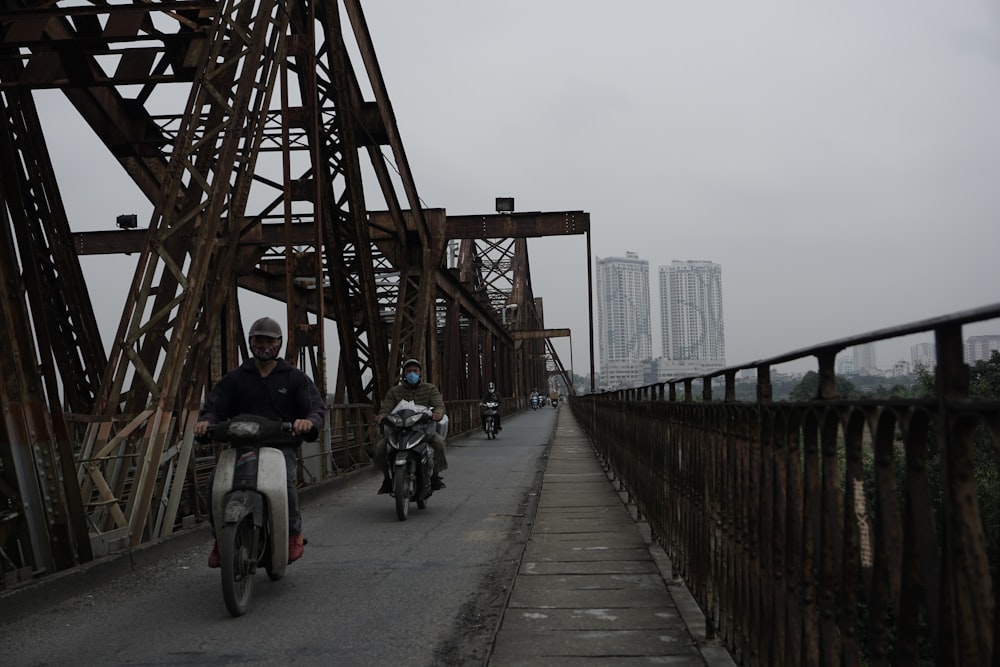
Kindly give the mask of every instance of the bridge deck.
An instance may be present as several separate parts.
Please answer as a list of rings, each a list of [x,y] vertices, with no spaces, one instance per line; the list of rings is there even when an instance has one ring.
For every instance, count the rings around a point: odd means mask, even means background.
[[[682,583],[671,582],[670,562],[659,547],[650,543],[648,527],[635,516],[635,509],[622,500],[569,409],[560,408],[543,480],[536,515],[488,663],[490,667],[511,667],[523,665],[648,664],[666,659],[674,665],[734,665],[724,647],[706,645],[704,616]]]

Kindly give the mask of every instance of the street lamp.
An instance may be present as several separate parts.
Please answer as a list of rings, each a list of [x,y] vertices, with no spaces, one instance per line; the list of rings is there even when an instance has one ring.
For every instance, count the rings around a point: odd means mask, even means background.
[[[504,327],[508,326],[507,325],[507,310],[515,310],[518,308],[518,304],[508,304],[503,306],[502,311],[502,322]]]
[[[514,197],[496,197],[496,213],[512,213],[514,210]]]

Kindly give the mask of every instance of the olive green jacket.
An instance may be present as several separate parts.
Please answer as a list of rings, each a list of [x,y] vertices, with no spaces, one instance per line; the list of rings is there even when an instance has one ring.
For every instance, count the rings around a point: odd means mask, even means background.
[[[435,414],[444,415],[446,411],[442,394],[434,384],[422,381],[412,387],[404,381],[390,388],[380,406],[379,413],[388,415],[400,401],[409,400],[416,404],[432,408]]]

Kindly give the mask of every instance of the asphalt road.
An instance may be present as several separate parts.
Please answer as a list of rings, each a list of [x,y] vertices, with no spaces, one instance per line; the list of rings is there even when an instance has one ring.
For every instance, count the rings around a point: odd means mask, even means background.
[[[346,665],[481,665],[488,651],[527,538],[556,411],[542,408],[506,418],[499,439],[488,442],[482,434],[449,442],[449,470],[443,475],[448,487],[434,494],[424,511],[412,506],[408,521],[398,522],[392,498],[375,494],[380,478],[366,471],[302,496],[304,533],[309,542],[302,560],[290,565],[283,580],[271,582],[260,572],[248,615],[233,619],[222,601],[219,571],[205,566],[212,539],[206,528],[129,557],[119,576],[69,577],[0,597],[0,640],[6,665]]]

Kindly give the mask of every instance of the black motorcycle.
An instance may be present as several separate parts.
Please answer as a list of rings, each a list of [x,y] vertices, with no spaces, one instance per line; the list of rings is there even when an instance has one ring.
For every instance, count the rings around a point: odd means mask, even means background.
[[[417,405],[415,409],[399,407],[387,416],[385,426],[387,466],[392,483],[391,495],[395,500],[397,517],[400,521],[407,520],[410,502],[416,502],[418,509],[424,510],[428,499],[432,494],[431,479],[434,473],[434,451],[431,440],[438,427],[432,418],[433,410]]]
[[[498,431],[497,426],[497,419],[499,411],[499,402],[493,401],[481,402],[482,412],[483,428],[486,433],[487,439],[495,439]]]

